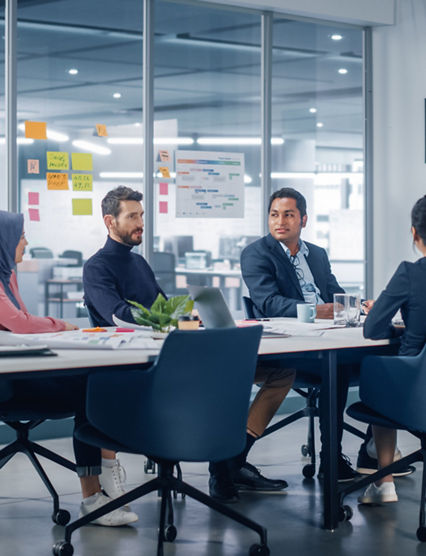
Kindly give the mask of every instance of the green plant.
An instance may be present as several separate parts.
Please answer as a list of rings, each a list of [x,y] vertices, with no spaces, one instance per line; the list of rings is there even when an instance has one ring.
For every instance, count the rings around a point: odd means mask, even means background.
[[[131,308],[132,316],[137,324],[146,326],[150,326],[155,330],[164,332],[169,330],[172,326],[177,328],[179,318],[183,316],[190,316],[193,308],[194,302],[188,295],[176,296],[166,300],[162,294],[159,294],[149,310],[137,302],[128,300],[134,307]]]

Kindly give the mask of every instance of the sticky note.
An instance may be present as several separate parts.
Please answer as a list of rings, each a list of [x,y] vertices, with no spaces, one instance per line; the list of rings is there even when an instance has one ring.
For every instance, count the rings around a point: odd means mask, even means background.
[[[168,212],[168,202],[166,201],[160,201],[159,204],[159,213],[162,214],[167,214]]]
[[[27,162],[27,173],[30,174],[39,174],[39,160],[37,159],[28,159]]]
[[[69,170],[69,156],[67,152],[47,151],[46,155],[47,157],[47,168],[50,170]]]
[[[72,153],[72,170],[90,171],[94,170],[93,169],[93,165],[92,154],[88,153]]]
[[[168,195],[168,183],[166,182],[160,182],[159,185],[159,194],[162,195]]]
[[[72,199],[72,214],[75,215],[92,215],[93,212],[92,207],[92,199]]]
[[[170,160],[170,156],[168,151],[166,150],[159,150],[159,155],[161,163],[162,162],[169,162]]]
[[[47,182],[47,186],[48,190],[69,190],[68,181],[68,175],[65,173],[57,173],[47,172],[46,174]]]
[[[29,220],[32,221],[40,221],[40,218],[39,209],[31,208],[28,209],[29,216]]]
[[[93,191],[93,178],[92,174],[76,174],[72,173],[72,189],[75,191]]]
[[[35,139],[47,139],[46,122],[41,122],[25,121],[25,137]]]
[[[159,167],[159,171],[161,174],[163,178],[170,178],[170,174],[169,169],[168,167]]]
[[[98,136],[108,136],[106,125],[102,124],[97,124],[95,125]]]
[[[37,192],[28,192],[28,204],[33,205],[39,205],[39,193]]]

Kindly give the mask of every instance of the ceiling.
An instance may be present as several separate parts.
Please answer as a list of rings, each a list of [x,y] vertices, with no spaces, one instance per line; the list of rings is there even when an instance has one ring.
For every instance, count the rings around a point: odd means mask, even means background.
[[[142,118],[142,2],[138,0],[18,0],[18,120],[45,120],[50,127],[73,136],[91,134],[95,123],[104,123],[112,130],[117,126],[140,123]],[[259,14],[222,8],[216,9],[202,5],[157,1],[155,7],[156,23],[155,28],[154,71],[155,119],[177,119],[179,135],[195,137],[206,136],[245,136],[256,137],[260,135],[261,65],[261,30]],[[362,89],[362,31],[353,28],[325,25],[276,17],[273,25],[272,94],[273,135],[286,138],[313,139],[322,147],[362,148],[363,114]],[[78,68],[78,75],[68,74],[70,68]],[[332,34],[341,34],[341,40],[332,40]],[[113,98],[113,93],[120,93],[121,98]]]

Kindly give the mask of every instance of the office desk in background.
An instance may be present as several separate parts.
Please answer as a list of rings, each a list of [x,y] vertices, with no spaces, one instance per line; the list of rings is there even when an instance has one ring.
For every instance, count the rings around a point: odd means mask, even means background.
[[[321,336],[303,336],[268,338],[262,339],[259,349],[259,361],[278,358],[288,362],[289,367],[312,370],[314,364],[322,376],[322,387],[326,393],[328,409],[325,426],[326,430],[325,438],[322,448],[324,460],[323,503],[324,505],[324,527],[329,530],[334,530],[338,525],[339,504],[337,478],[337,434],[332,424],[336,422],[337,390],[336,386],[337,366],[340,362],[360,362],[365,355],[386,354],[396,351],[387,340],[374,341],[363,339],[361,327],[350,329],[337,329],[325,331]],[[72,374],[84,374],[92,371],[114,369],[118,366],[133,369],[150,366],[158,352],[143,350],[76,350],[56,350],[58,357],[13,357],[0,359],[0,378],[24,378],[40,376],[58,376]],[[295,319],[288,319],[288,329],[294,323]]]

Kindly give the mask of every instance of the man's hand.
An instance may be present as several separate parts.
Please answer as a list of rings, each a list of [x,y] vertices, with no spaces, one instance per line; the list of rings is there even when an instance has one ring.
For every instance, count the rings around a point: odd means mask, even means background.
[[[326,304],[316,305],[316,309],[317,313],[316,317],[320,319],[333,319],[334,317],[333,307],[333,303],[324,303]]]
[[[366,301],[362,302],[362,309],[365,315],[367,315],[372,308],[374,304],[375,301],[373,300],[364,300]]]
[[[79,327],[75,325],[68,322],[64,321],[65,325],[65,331],[77,330]]]

